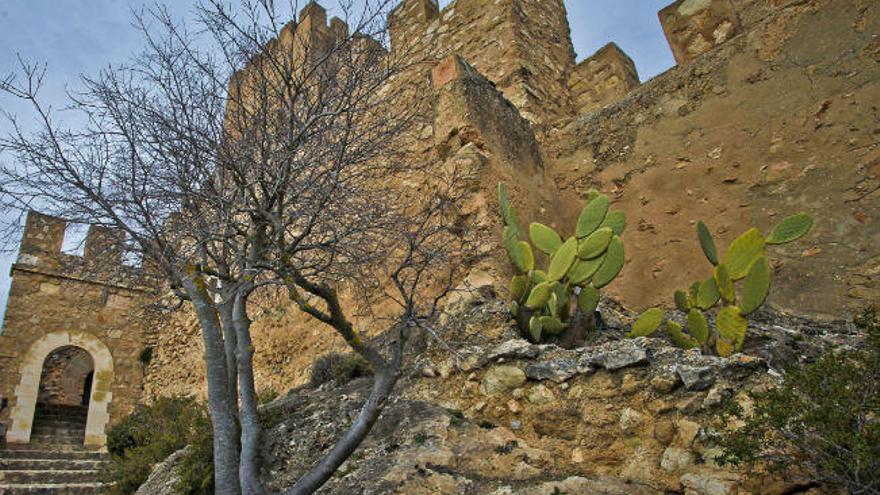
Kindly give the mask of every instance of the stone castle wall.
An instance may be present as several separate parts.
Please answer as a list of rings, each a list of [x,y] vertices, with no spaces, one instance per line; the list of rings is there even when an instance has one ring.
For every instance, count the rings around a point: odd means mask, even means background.
[[[722,247],[751,224],[766,229],[787,214],[806,210],[816,218],[816,228],[805,240],[771,251],[776,262],[771,304],[809,316],[844,316],[848,310],[880,298],[880,198],[880,158],[876,101],[880,101],[880,48],[877,3],[866,0],[680,0],[658,14],[680,65],[641,86],[632,60],[612,43],[576,65],[564,7],[560,0],[457,0],[441,11],[433,0],[406,0],[390,15],[392,51],[419,62],[410,76],[422,82],[433,108],[420,138],[421,154],[441,165],[472,167],[480,181],[463,213],[475,216],[490,238],[498,234],[495,192],[498,180],[507,181],[524,222],[536,219],[569,232],[588,189],[597,188],[613,197],[614,207],[627,212],[627,266],[607,291],[633,309],[671,302],[671,292],[709,274],[694,235],[694,222],[706,219]],[[306,380],[311,359],[333,350],[344,350],[343,342],[281,301],[254,315],[257,389],[280,391]],[[54,305],[81,323],[112,342],[124,311],[113,313],[96,303],[124,289],[62,278],[64,300],[40,292],[59,279],[49,270],[34,272],[20,266],[7,318],[24,333],[62,325],[33,309]],[[169,394],[203,394],[204,378],[199,330],[193,317],[183,311],[163,323],[145,382],[146,398]],[[301,25],[320,41],[345,28],[312,3],[300,14]],[[472,279],[494,281],[499,289],[507,284],[507,266],[503,260]],[[137,356],[139,337],[129,336],[124,358]],[[52,234],[44,251],[56,253],[61,241]],[[22,261],[40,255],[23,249]]]
[[[816,217],[813,232],[801,241],[771,249],[775,270],[770,302],[784,309],[813,316],[839,317],[880,298],[880,148],[877,137],[880,127],[875,103],[880,97],[880,11],[876,2],[854,0],[811,0],[778,7],[725,42],[641,86],[615,104],[576,119],[556,134],[549,147],[548,173],[573,202],[590,187],[612,194],[614,206],[626,211],[630,226],[626,234],[627,262],[622,277],[608,289],[634,310],[657,304],[670,305],[673,291],[710,274],[695,237],[694,222],[706,220],[722,248],[751,225],[766,232],[784,216],[803,211]]]
[[[146,292],[138,287],[138,279],[126,279],[121,273],[136,271],[122,266],[121,249],[111,239],[120,239],[116,232],[92,226],[85,242],[84,257],[61,254],[66,224],[63,220],[31,212],[28,217],[18,259],[12,268],[12,283],[0,343],[0,396],[10,401],[0,420],[11,424],[9,434],[20,434],[23,428],[29,430],[45,360],[53,351],[70,346],[86,350],[92,358],[95,371],[92,401],[99,410],[91,410],[87,435],[94,445],[102,444],[106,426],[122,418],[140,400],[143,372],[139,356],[150,340],[148,320],[142,312]],[[23,440],[7,436],[11,442]]]

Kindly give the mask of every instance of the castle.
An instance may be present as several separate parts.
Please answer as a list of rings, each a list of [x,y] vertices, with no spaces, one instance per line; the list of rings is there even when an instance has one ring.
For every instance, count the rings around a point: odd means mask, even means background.
[[[880,121],[880,12],[872,0],[677,0],[658,15],[678,66],[641,85],[632,60],[613,42],[576,64],[563,0],[457,0],[441,11],[435,0],[404,0],[390,15],[392,50],[405,46],[432,81],[423,90],[433,92],[434,110],[420,137],[438,160],[470,160],[484,167],[482,191],[474,195],[474,214],[486,215],[498,177],[507,180],[523,203],[526,220],[555,216],[557,224],[570,224],[588,189],[598,189],[608,194],[629,219],[626,269],[609,291],[620,301],[635,308],[670,302],[672,292],[703,272],[692,226],[703,218],[725,244],[752,224],[765,229],[790,212],[810,211],[817,221],[807,245],[782,249],[772,301],[778,308],[817,318],[839,317],[870,300],[880,300]],[[0,346],[0,394],[10,405],[0,413],[9,445],[47,440],[36,431],[41,404],[87,409],[78,442],[98,449],[106,443],[106,431],[139,401],[165,393],[186,393],[201,389],[198,339],[186,324],[148,319],[140,313],[146,293],[136,281],[105,278],[82,266],[122,263],[106,246],[118,240],[113,232],[91,228],[82,260],[61,253],[65,221],[30,212],[17,261]],[[258,382],[289,385],[302,380],[306,363],[327,349],[305,335],[297,341],[300,361],[290,362],[290,345],[256,322]],[[297,31],[315,44],[349,28],[312,2],[301,11]]]

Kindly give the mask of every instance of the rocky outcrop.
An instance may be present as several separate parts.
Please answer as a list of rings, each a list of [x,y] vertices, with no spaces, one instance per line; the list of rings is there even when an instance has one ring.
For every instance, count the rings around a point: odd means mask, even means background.
[[[772,386],[778,376],[765,358],[741,354],[724,359],[675,348],[660,338],[620,339],[631,317],[610,303],[601,305],[610,328],[581,347],[566,349],[553,344],[536,345],[520,339],[502,301],[476,298],[462,313],[449,315],[441,334],[461,345],[451,351],[431,344],[413,364],[368,439],[323,489],[326,494],[408,494],[465,493],[478,495],[631,494],[685,493],[690,495],[781,494],[797,485],[798,480],[777,479],[761,473],[715,463],[721,451],[713,438],[727,427],[719,413],[731,400],[750,408],[749,392]],[[263,408],[277,422],[267,433],[265,479],[272,489],[291,485],[335,441],[357,412],[369,389],[368,378],[337,388],[297,389]],[[804,337],[804,348],[820,350],[847,328],[814,325],[813,336]],[[775,314],[776,327],[797,321]],[[766,351],[774,360],[798,355]],[[771,338],[759,340],[773,348],[779,344]],[[759,331],[773,332],[772,326],[757,325]],[[816,328],[827,328],[821,338]]]
[[[180,477],[177,471],[179,464],[184,457],[190,451],[191,447],[186,447],[174,453],[162,462],[154,466],[147,480],[137,491],[134,495],[178,495],[177,485],[180,481]]]

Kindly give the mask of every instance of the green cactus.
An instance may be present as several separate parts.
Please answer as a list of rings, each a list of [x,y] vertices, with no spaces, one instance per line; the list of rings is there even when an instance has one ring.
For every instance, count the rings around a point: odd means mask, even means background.
[[[708,322],[704,314],[698,309],[694,308],[689,311],[687,315],[687,324],[689,333],[700,345],[704,345],[707,343],[709,336],[709,329]]]
[[[625,255],[623,243],[619,236],[614,236],[609,244],[604,260],[602,264],[593,276],[593,285],[597,288],[601,288],[613,281],[622,269],[625,261]]]
[[[526,295],[529,283],[528,277],[524,275],[516,275],[512,277],[510,287],[511,299],[515,302],[521,301]]]
[[[703,221],[699,221],[697,224],[697,234],[700,245],[707,259],[714,265],[718,265],[718,258],[717,249],[712,236],[708,228]]]
[[[767,238],[766,242],[771,245],[787,243],[798,239],[807,234],[812,227],[813,221],[811,216],[802,213],[795,215],[786,218],[775,227]]]
[[[627,335],[630,337],[634,337],[647,336],[653,334],[657,329],[663,323],[664,313],[660,308],[651,308],[640,315],[632,326],[631,330]]]
[[[551,228],[537,222],[530,224],[530,238],[535,247],[546,254],[551,255],[562,245],[562,241],[559,235]]]
[[[577,257],[578,243],[577,238],[571,236],[552,256],[548,270],[548,279],[554,281],[559,281],[568,273],[574,262]]]
[[[611,228],[614,234],[618,236],[622,235],[625,229],[626,223],[626,217],[623,211],[609,211],[599,227],[600,228]]]
[[[581,243],[577,254],[579,258],[586,260],[593,259],[604,253],[607,249],[614,235],[614,231],[608,227],[603,227],[596,230],[585,238]]]
[[[600,291],[596,288],[592,286],[586,286],[580,289],[582,290],[578,296],[578,306],[580,310],[589,315],[594,312],[598,305],[600,297]]]
[[[735,292],[735,288],[726,265],[722,264],[717,264],[714,271],[714,277],[721,299],[725,302],[731,304],[735,302],[736,293]]]
[[[748,330],[748,322],[745,317],[758,309],[766,300],[770,290],[772,271],[766,255],[767,246],[790,242],[800,238],[808,233],[813,224],[812,218],[804,213],[785,218],[777,225],[766,239],[757,228],[749,229],[730,244],[719,263],[716,246],[708,228],[702,221],[697,223],[697,236],[703,252],[714,266],[711,278],[694,282],[687,292],[680,290],[675,291],[674,300],[676,308],[687,315],[687,334],[677,323],[670,321],[666,322],[667,333],[674,344],[687,349],[699,347],[705,352],[715,351],[719,356],[729,356],[742,350]],[[649,335],[654,333],[660,324],[655,320],[658,309],[645,311],[635,324],[628,336]],[[722,306],[715,313],[715,329],[711,328],[705,312],[711,312],[720,302]],[[740,282],[739,299],[737,295],[737,282]],[[594,284],[599,272],[593,278]]]
[[[733,306],[726,306],[719,311],[716,317],[716,327],[719,335],[718,342],[722,342],[718,349],[718,354],[724,357],[731,355],[730,349],[737,351],[741,350],[745,339],[748,323],[746,319],[741,316],[740,308]]]
[[[522,334],[535,342],[564,332],[569,328],[573,313],[579,311],[588,317],[584,321],[591,322],[600,298],[599,289],[612,282],[622,269],[624,261],[624,246],[620,238],[626,223],[625,214],[617,211],[608,211],[609,198],[595,191],[588,194],[589,201],[580,214],[575,235],[565,240],[552,228],[537,222],[529,224],[529,236],[531,243],[521,240],[517,214],[510,201],[507,188],[502,182],[499,186],[499,202],[504,223],[503,244],[517,273],[511,280],[510,290],[512,301],[511,308]],[[549,263],[545,272],[537,268],[532,247],[549,256]]]
[[[688,349],[700,347],[700,345],[698,341],[689,335],[683,333],[681,325],[673,321],[666,321],[666,331],[674,345],[684,349]]]
[[[549,300],[552,293],[550,282],[543,282],[533,287],[529,294],[528,298],[525,304],[525,308],[532,310],[538,309],[544,306]]]
[[[577,238],[582,238],[586,237],[595,231],[605,219],[608,210],[609,202],[607,196],[600,194],[589,202],[587,206],[582,211],[579,217],[576,229]]]
[[[720,298],[720,292],[714,277],[708,279],[700,282],[699,288],[695,305],[700,309],[707,310],[714,306]]]
[[[674,299],[676,307],[679,311],[686,313],[690,310],[692,306],[689,298],[687,294],[682,290],[676,290],[674,294]]]
[[[752,313],[763,304],[769,293],[771,281],[771,269],[766,257],[762,256],[755,261],[750,268],[743,285],[742,292],[741,310],[743,315],[747,315]]]
[[[589,260],[578,260],[574,263],[567,276],[570,282],[574,285],[578,285],[586,281],[595,274],[604,261],[604,256],[600,256]]]
[[[757,228],[752,228],[733,241],[726,251],[722,262],[727,267],[730,277],[734,280],[739,280],[745,277],[749,268],[752,264],[759,256],[763,256],[765,252],[765,238]]]

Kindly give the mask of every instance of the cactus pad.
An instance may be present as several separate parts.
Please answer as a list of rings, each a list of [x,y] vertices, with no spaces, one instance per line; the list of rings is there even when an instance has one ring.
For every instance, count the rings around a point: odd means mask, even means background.
[[[765,239],[758,229],[752,228],[733,241],[726,251],[722,262],[726,265],[730,276],[734,280],[739,280],[745,277],[751,265],[759,256],[763,256],[765,251]]]
[[[550,316],[542,316],[538,318],[542,327],[542,332],[549,335],[557,335],[564,331],[568,326],[556,317]]]
[[[698,309],[694,308],[688,312],[687,320],[688,330],[690,334],[698,343],[702,345],[706,343],[709,337],[709,329],[707,320],[703,313]]]
[[[542,224],[535,222],[530,225],[529,231],[531,240],[535,247],[546,254],[551,255],[562,245],[562,241],[560,237],[553,229]]]
[[[629,337],[637,337],[652,335],[663,322],[664,314],[663,310],[659,308],[651,308],[642,313],[633,324],[631,330],[627,335]]]
[[[535,286],[531,291],[525,304],[526,309],[536,310],[544,306],[549,301],[552,291],[551,286],[549,282],[544,282]]]
[[[530,246],[526,241],[515,241],[506,243],[507,251],[511,261],[520,273],[527,273],[534,269],[534,256]]]
[[[813,223],[812,216],[802,213],[796,215],[790,216],[782,220],[773,230],[767,238],[767,244],[781,244],[794,241],[807,234],[811,230]]]
[[[603,227],[596,230],[581,242],[578,253],[578,257],[585,260],[596,258],[605,252],[614,234],[613,230],[607,227]]]
[[[580,285],[586,282],[598,269],[604,261],[604,257],[600,256],[589,260],[577,260],[575,262],[567,275],[570,283],[574,285]]]
[[[718,258],[717,249],[711,233],[703,221],[699,221],[696,227],[698,239],[703,252],[709,261],[714,265],[718,264]]]
[[[700,282],[696,305],[699,309],[708,310],[716,304],[720,298],[720,292],[714,277],[712,277],[701,282]]]
[[[529,321],[529,331],[532,338],[533,342],[538,343],[541,341],[542,331],[542,324],[538,316],[532,316]]]
[[[621,236],[625,230],[626,224],[626,217],[624,211],[609,211],[600,226],[600,228],[607,227],[612,229],[615,235]]]
[[[563,278],[572,266],[577,256],[577,238],[570,236],[556,251],[552,257],[550,263],[548,270],[548,279],[552,281],[557,281]]]
[[[742,348],[747,330],[748,323],[746,319],[742,317],[740,308],[733,306],[726,306],[719,311],[716,317],[716,327],[721,338],[732,344],[734,350],[738,351]]]
[[[576,229],[576,234],[578,238],[583,238],[594,232],[604,220],[608,211],[609,200],[607,196],[600,194],[589,202],[582,211],[579,217]]]
[[[546,273],[542,270],[536,270],[531,271],[532,281],[533,283],[537,284],[548,281],[548,277]]]
[[[771,282],[771,269],[766,257],[762,256],[757,259],[752,265],[745,279],[741,293],[741,315],[747,315],[753,312],[764,303],[769,293]]]
[[[592,315],[598,305],[600,297],[600,293],[599,290],[592,286],[587,286],[582,288],[580,293],[578,296],[578,307],[586,315]]]
[[[721,297],[726,303],[734,303],[736,296],[735,289],[733,281],[730,277],[726,265],[722,264],[718,264],[715,268],[714,273],[714,279]]]
[[[625,255],[623,242],[618,236],[614,236],[609,244],[605,258],[602,264],[593,276],[592,283],[596,288],[602,288],[611,282],[619,273],[624,265]]]
[[[510,204],[508,190],[506,184],[503,182],[499,182],[498,191],[499,189],[499,202],[503,220],[506,225],[516,230],[518,235],[519,228],[517,216],[515,210]]]
[[[666,321],[666,331],[674,345],[680,348],[689,349],[699,347],[700,344],[692,337],[683,333],[681,325],[673,321]]]
[[[676,290],[674,294],[674,299],[676,307],[678,310],[686,313],[691,309],[691,305],[687,295],[683,290]]]
[[[517,275],[512,277],[510,288],[511,296],[512,301],[521,301],[526,295],[529,283],[528,276],[526,275]]]

